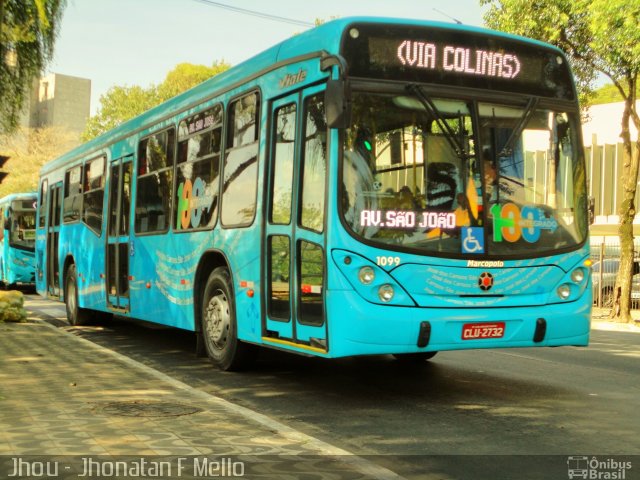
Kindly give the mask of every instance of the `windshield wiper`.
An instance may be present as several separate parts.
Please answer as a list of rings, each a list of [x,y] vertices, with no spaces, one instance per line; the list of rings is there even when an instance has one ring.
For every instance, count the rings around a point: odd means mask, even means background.
[[[456,133],[448,123],[444,119],[433,101],[418,84],[410,84],[405,88],[416,97],[432,117],[433,117],[440,128],[446,135],[445,136],[450,145],[460,159],[466,159],[468,156],[464,147],[464,142],[458,140]]]
[[[513,154],[513,147],[516,140],[521,136],[522,132],[532,116],[539,102],[538,98],[532,96],[528,103],[525,111],[519,122],[513,130],[510,136],[503,147],[498,156],[498,158],[510,156]]]

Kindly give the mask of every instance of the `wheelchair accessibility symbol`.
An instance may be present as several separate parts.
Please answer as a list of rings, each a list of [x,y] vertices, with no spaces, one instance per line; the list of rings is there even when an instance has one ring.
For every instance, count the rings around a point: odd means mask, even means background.
[[[473,253],[477,254],[484,253],[484,233],[483,228],[475,227],[462,227],[462,253]]]

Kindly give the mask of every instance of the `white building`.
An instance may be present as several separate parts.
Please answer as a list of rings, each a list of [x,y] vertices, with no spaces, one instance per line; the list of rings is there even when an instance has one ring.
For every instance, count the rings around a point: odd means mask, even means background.
[[[621,134],[621,124],[624,107],[624,102],[608,103],[589,107],[588,114],[589,119],[583,123],[582,130],[586,156],[589,188],[589,194],[595,198],[595,222],[591,229],[592,236],[603,235],[617,235],[619,222],[618,209],[622,200],[623,178],[623,154]],[[638,133],[634,125],[630,121],[630,130],[632,143],[637,139]],[[634,235],[640,235],[640,215],[637,215],[634,223],[639,226],[634,228]],[[640,205],[640,185],[636,195],[636,206]],[[640,108],[640,100],[636,107]]]

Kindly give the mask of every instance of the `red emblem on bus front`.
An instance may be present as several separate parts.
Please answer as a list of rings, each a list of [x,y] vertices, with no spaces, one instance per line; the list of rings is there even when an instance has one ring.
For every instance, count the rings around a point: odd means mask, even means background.
[[[494,282],[492,274],[488,272],[484,272],[482,273],[481,273],[478,279],[478,284],[481,290],[486,291],[490,290],[493,285]]]

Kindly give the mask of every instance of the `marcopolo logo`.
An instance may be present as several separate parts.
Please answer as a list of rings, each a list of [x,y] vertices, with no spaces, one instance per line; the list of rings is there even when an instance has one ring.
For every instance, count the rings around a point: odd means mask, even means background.
[[[603,458],[583,456],[569,456],[567,460],[568,474],[568,478],[572,479],[576,478],[588,480],[627,480],[627,471],[632,469],[632,462],[611,458]]]

